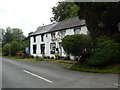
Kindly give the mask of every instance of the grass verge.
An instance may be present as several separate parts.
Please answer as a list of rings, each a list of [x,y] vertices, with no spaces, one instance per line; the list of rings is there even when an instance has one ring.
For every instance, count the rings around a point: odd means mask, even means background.
[[[86,65],[82,65],[78,66],[72,65],[77,61],[65,60],[57,60],[51,59],[49,60],[42,60],[45,61],[54,63],[58,63],[66,65],[68,69],[79,71],[87,72],[96,73],[103,73],[118,74],[119,73],[120,75],[120,71],[119,68],[120,70],[120,65],[119,64],[115,64],[113,65],[107,66],[101,69],[90,67]],[[17,61],[22,61],[36,63],[41,61],[37,61],[36,59],[29,59],[31,58],[26,59],[22,59],[14,57],[4,56],[4,58],[6,58]]]
[[[35,62],[39,62],[41,61],[37,61],[37,60],[33,58],[32,60],[32,58],[28,58],[22,59],[15,57],[5,56],[3,57],[11,60],[20,61],[30,62],[37,63]]]
[[[119,64],[115,64],[113,65],[107,66],[101,69],[91,67],[82,65],[80,66],[74,66],[68,67],[69,69],[74,70],[87,72],[98,73],[107,73],[116,74],[120,74],[120,70],[118,69],[120,69],[120,65]]]

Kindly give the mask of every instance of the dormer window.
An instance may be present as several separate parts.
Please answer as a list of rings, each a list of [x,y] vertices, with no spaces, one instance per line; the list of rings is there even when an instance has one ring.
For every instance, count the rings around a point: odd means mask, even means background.
[[[33,41],[36,42],[36,36],[33,36]]]
[[[74,34],[80,34],[80,32],[81,28],[79,27],[74,29]]]

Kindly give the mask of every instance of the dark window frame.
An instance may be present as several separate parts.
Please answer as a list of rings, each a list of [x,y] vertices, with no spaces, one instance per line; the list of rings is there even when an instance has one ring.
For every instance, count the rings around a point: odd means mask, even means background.
[[[33,54],[36,54],[37,50],[37,45],[35,43],[33,46]]]
[[[80,34],[81,28],[82,27],[76,27],[75,29],[74,27],[74,34]],[[75,31],[78,30],[79,30],[79,33],[76,33]]]
[[[55,54],[56,49],[56,43],[50,43],[50,52],[51,54]],[[53,49],[52,44],[54,44],[55,46]]]
[[[44,42],[44,34],[41,34],[41,42]]]
[[[33,41],[36,42],[36,36],[33,36]]]

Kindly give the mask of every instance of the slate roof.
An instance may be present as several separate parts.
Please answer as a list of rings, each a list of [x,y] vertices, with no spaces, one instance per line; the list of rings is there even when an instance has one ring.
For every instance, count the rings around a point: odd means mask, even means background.
[[[47,25],[40,27],[38,27],[36,31],[31,34],[30,35],[30,36],[37,35],[49,32],[52,28],[53,27],[58,23],[56,23],[54,24]]]
[[[85,20],[79,20],[79,18],[77,17],[63,21],[54,23],[54,24],[47,25],[40,27],[38,27],[36,31],[29,36],[37,35],[45,33],[50,32],[58,31],[67,29],[80,26],[85,25]]]

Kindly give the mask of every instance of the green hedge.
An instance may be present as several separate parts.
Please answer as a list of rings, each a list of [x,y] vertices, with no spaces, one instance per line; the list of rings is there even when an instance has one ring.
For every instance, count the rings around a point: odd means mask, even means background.
[[[88,60],[88,64],[94,66],[105,66],[112,63],[119,62],[120,58],[120,44],[118,43],[117,43],[109,37],[103,36],[99,37],[96,39],[96,40],[94,49],[90,59]]]

